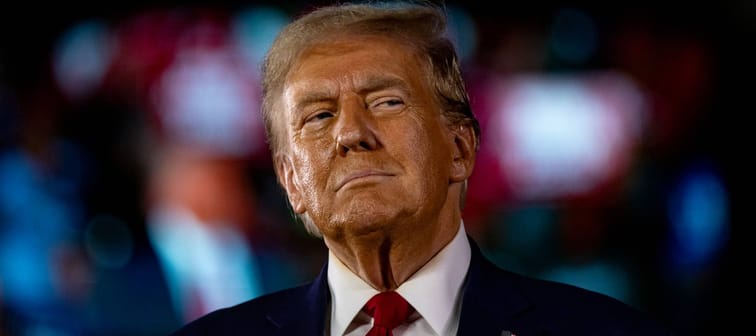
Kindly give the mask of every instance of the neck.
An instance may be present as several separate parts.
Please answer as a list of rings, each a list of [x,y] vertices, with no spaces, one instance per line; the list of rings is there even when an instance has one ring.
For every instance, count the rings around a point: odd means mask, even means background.
[[[377,290],[381,291],[394,290],[421,268],[452,240],[458,231],[461,219],[458,207],[452,207],[449,211],[444,211],[436,218],[430,218],[420,221],[404,221],[400,223],[393,223],[388,230],[377,231],[355,237],[345,236],[340,239],[334,239],[324,238],[327,245],[334,255],[353,272]]]

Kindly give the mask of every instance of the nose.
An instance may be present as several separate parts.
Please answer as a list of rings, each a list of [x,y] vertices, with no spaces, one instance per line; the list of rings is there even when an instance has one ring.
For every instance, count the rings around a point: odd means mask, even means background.
[[[361,100],[356,97],[349,97],[353,99],[344,99],[342,102],[341,110],[338,114],[338,120],[335,129],[336,149],[338,155],[344,156],[350,151],[360,152],[363,151],[371,151],[377,149],[380,144],[376,136],[374,125],[374,120],[369,111]]]

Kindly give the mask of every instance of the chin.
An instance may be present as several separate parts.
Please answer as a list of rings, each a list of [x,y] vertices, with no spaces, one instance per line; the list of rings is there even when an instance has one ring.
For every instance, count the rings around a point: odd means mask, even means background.
[[[340,232],[345,235],[354,237],[359,236],[375,236],[388,235],[393,231],[394,227],[397,223],[397,214],[388,213],[381,211],[370,211],[364,208],[340,214],[332,219],[329,228]]]
[[[414,209],[422,208],[422,204],[417,202],[404,191],[393,190],[375,190],[378,188],[366,188],[359,190],[351,190],[336,197],[329,210],[325,210],[321,213],[326,215],[325,220],[318,222],[327,224],[321,228],[324,234],[333,233],[337,235],[341,234],[353,236],[370,235],[381,232],[390,233],[399,225],[415,213]],[[403,195],[406,197],[386,197],[386,195]]]

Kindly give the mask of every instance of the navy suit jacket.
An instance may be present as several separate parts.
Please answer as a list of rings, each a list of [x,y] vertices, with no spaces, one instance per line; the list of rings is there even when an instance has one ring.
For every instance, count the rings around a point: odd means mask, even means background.
[[[471,261],[466,280],[459,326],[458,335],[491,336],[514,335],[518,336],[541,335],[644,335],[648,336],[673,334],[633,308],[607,296],[569,285],[526,277],[498,268],[484,257],[475,242],[469,238],[472,250]],[[186,325],[175,332],[173,336],[216,335],[324,335],[325,320],[329,315],[330,295],[325,266],[319,276],[309,284],[265,295],[237,305],[210,313]]]

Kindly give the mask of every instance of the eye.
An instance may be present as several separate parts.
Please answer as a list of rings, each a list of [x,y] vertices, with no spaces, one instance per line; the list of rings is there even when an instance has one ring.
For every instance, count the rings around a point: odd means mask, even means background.
[[[375,100],[372,104],[372,109],[387,110],[395,110],[401,108],[405,105],[403,100],[399,98],[393,97],[388,98],[384,98]]]
[[[330,118],[334,116],[332,112],[326,111],[320,111],[316,113],[315,113],[309,117],[305,120],[305,123],[314,122]]]
[[[394,106],[404,104],[402,103],[404,102],[399,99],[393,99],[380,103],[387,106]]]

